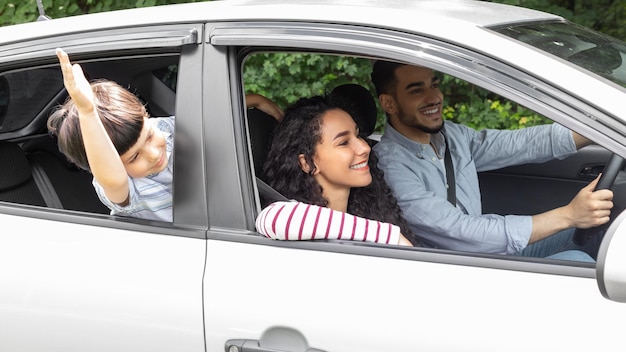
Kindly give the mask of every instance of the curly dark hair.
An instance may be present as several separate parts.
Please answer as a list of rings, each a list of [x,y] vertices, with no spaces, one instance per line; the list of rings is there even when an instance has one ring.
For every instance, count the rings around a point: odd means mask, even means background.
[[[338,109],[339,102],[335,101],[331,95],[303,98],[285,109],[284,117],[274,131],[268,155],[263,167],[263,171],[269,185],[289,199],[324,207],[328,206],[328,200],[323,197],[323,189],[314,178],[315,166],[313,159],[316,152],[316,146],[321,142],[321,130],[322,118],[328,110]],[[356,187],[351,189],[347,209],[350,214],[366,218],[389,223],[399,226],[403,235],[416,246],[419,242],[410,229],[390,188],[384,180],[383,171],[378,168],[378,159],[376,154],[372,149],[368,160],[372,181],[367,187]],[[312,167],[308,174],[301,169],[299,157],[300,154],[304,155],[306,162]]]

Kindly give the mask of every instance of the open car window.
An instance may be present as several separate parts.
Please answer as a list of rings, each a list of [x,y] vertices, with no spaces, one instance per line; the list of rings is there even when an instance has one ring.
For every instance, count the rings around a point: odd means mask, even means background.
[[[70,162],[59,150],[56,137],[48,132],[47,119],[67,98],[59,65],[49,65],[0,73],[0,159],[3,165],[0,180],[0,201],[59,209],[101,214],[109,214],[109,209],[104,206],[95,193],[91,174]],[[175,87],[178,55],[152,57],[140,56],[121,59],[116,58],[82,61],[81,64],[89,79],[110,79],[127,88],[142,100],[152,116],[172,116],[175,112]]]
[[[555,159],[543,162],[533,162],[479,171],[480,199],[483,214],[512,215],[536,215],[568,204],[580,190],[596,177],[606,164],[611,153],[601,145],[596,144],[585,148],[562,160]],[[243,63],[243,76],[245,93],[261,93],[276,102],[284,109],[301,97],[326,94],[345,84],[356,84],[368,90],[375,102],[376,118],[373,130],[367,137],[377,143],[384,131],[386,118],[380,106],[369,76],[374,58],[369,58],[313,53],[285,52],[265,53],[251,54]],[[478,131],[485,129],[515,130],[558,123],[539,113],[489,90],[449,74],[437,72],[440,77],[440,88],[444,96],[443,115],[446,120],[467,126]],[[255,175],[263,180],[262,168],[269,145],[268,141],[276,124],[271,118],[261,119],[249,113],[248,122]],[[259,186],[261,209],[275,199]],[[616,209],[623,209],[626,199],[620,195],[615,197]],[[626,186],[622,178],[618,178],[614,187],[619,190]],[[300,79],[301,75],[319,77],[308,81]]]

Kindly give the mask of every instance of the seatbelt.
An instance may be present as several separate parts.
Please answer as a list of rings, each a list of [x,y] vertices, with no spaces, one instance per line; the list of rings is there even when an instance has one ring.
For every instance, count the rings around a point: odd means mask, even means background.
[[[266,197],[273,202],[278,201],[288,201],[288,199],[280,193],[266,183],[258,177],[256,177],[257,183],[258,189],[259,187],[260,194]]]
[[[446,148],[444,156],[444,161],[446,170],[447,188],[448,200],[452,205],[457,206],[456,193],[455,178],[454,173],[454,169],[450,152],[450,150],[447,138],[444,136],[445,144]]]
[[[45,202],[47,207],[59,209],[63,209],[62,204],[53,186],[42,167],[38,163],[31,161],[31,167],[33,178]]]

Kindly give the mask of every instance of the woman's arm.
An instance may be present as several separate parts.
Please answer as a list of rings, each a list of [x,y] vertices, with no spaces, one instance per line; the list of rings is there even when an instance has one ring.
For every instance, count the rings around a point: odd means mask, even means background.
[[[284,115],[282,109],[275,103],[271,100],[261,95],[257,94],[246,94],[246,108],[256,108],[274,117],[277,121],[281,121]]]
[[[399,226],[363,218],[328,208],[292,201],[279,201],[269,205],[259,214],[256,220],[256,226],[258,231],[269,238],[281,240],[307,240],[332,239],[362,241],[389,244],[411,245],[401,234]]]

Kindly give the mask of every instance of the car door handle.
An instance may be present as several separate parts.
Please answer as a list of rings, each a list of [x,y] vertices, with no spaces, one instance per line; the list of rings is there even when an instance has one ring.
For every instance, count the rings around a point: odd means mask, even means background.
[[[325,351],[309,347],[306,339],[302,333],[292,328],[279,326],[275,326],[270,328],[264,332],[259,340],[247,339],[231,339],[226,342],[225,347],[225,352],[325,352]]]
[[[586,180],[592,180],[596,178],[604,169],[605,165],[603,164],[597,164],[595,165],[587,165],[582,168],[579,174],[579,178]]]
[[[252,340],[235,339],[231,340],[227,340],[225,350],[227,352],[325,352],[325,351],[313,348],[308,348],[305,350],[286,350],[270,348],[265,348],[260,346],[260,342],[257,340]]]

